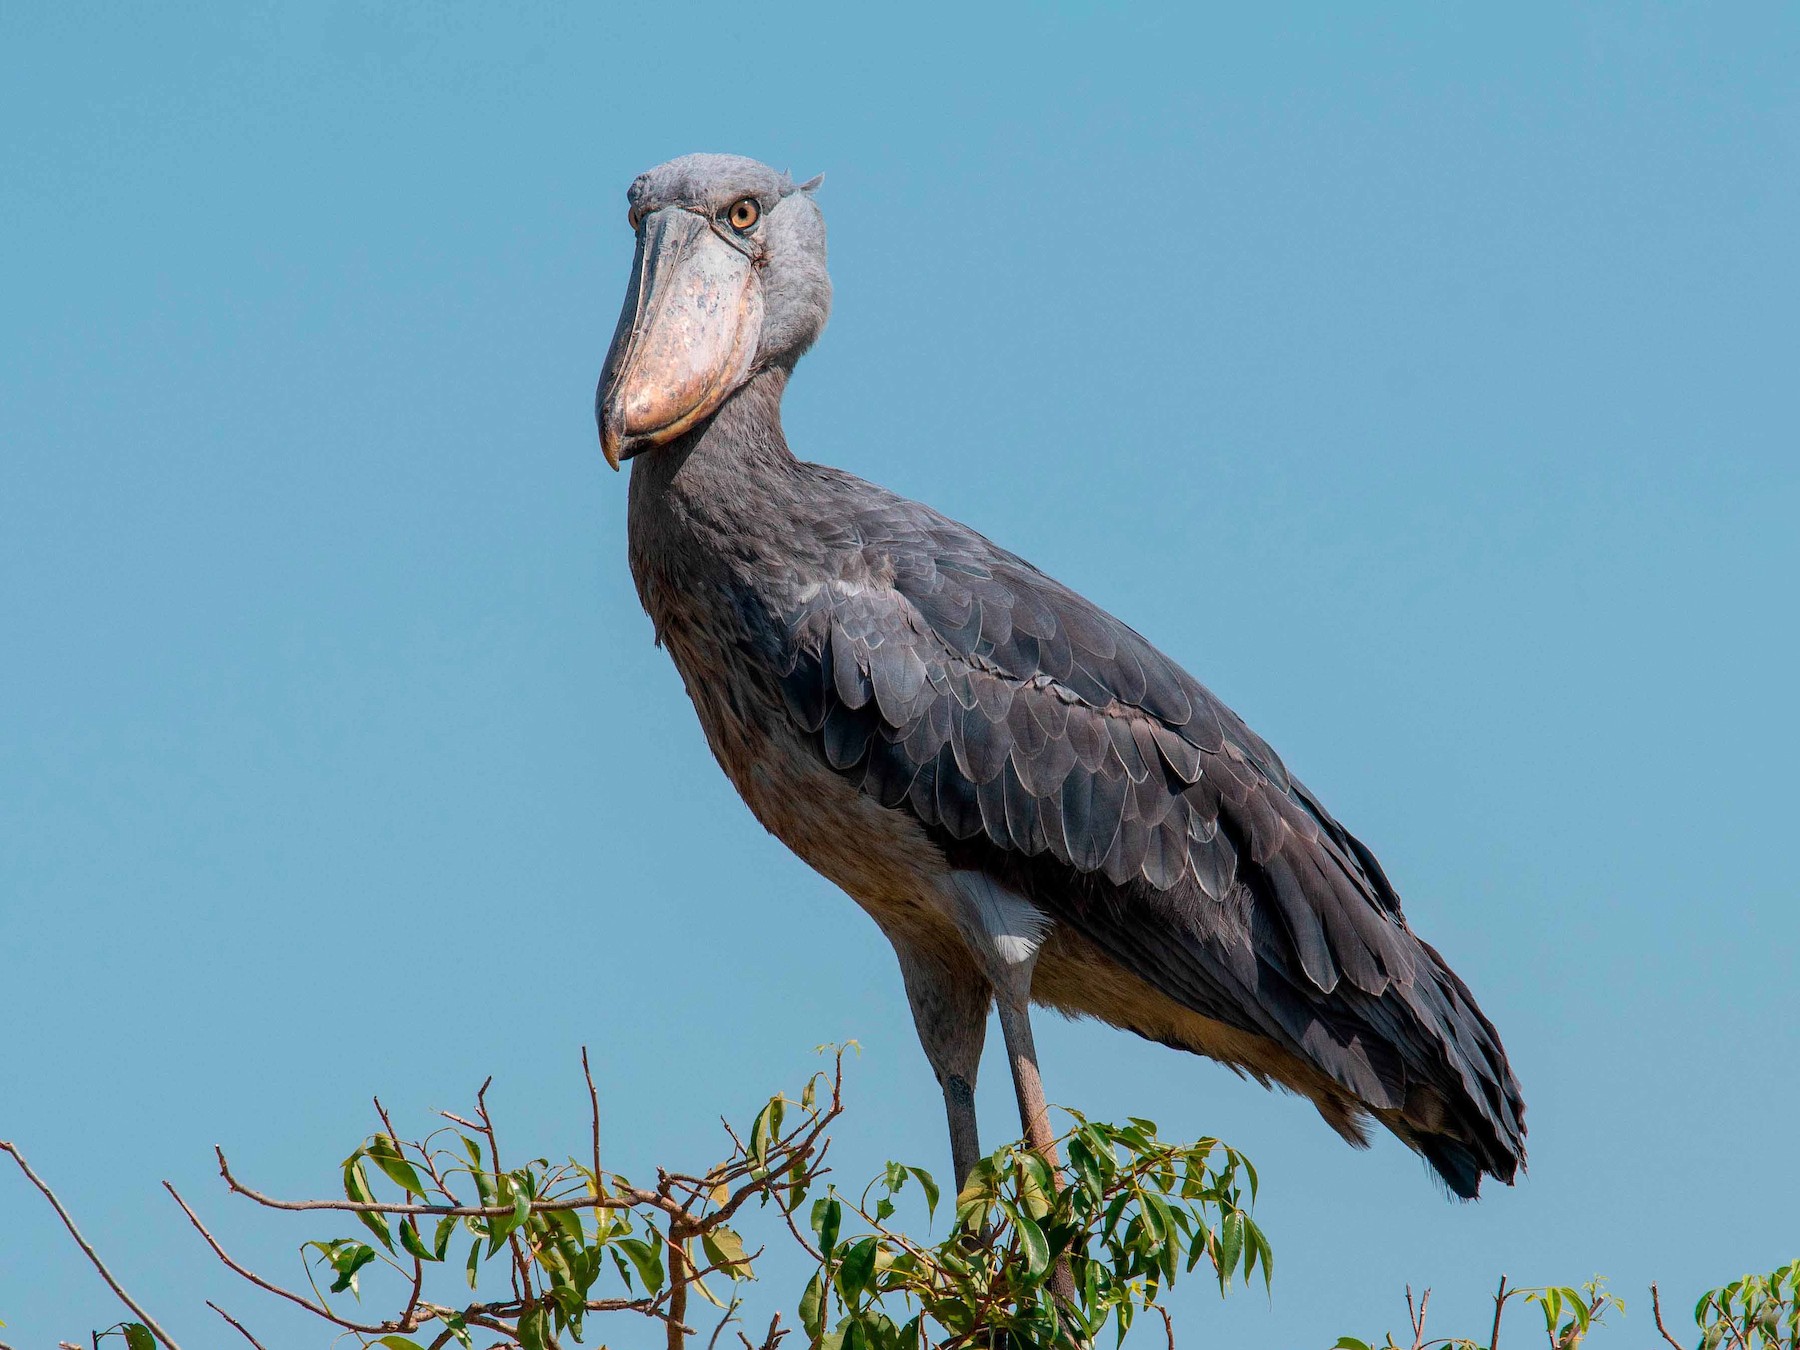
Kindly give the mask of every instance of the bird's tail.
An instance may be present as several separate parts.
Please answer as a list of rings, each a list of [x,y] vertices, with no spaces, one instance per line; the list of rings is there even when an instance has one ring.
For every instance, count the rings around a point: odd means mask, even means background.
[[[1417,1152],[1455,1196],[1476,1199],[1484,1174],[1510,1185],[1526,1163],[1524,1107],[1520,1088],[1493,1024],[1481,1012],[1471,992],[1427,942],[1417,940],[1430,965],[1419,973],[1410,1002],[1432,1027],[1442,1059],[1424,1082],[1411,1084],[1402,1108],[1375,1112],[1382,1123]]]

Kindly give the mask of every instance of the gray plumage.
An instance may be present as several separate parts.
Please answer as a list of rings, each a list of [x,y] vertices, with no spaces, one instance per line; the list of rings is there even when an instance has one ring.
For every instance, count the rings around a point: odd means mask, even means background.
[[[993,974],[947,907],[955,876],[979,876],[1000,895],[1023,898],[1044,921],[1028,974],[1031,1000],[1102,1019],[1303,1093],[1354,1143],[1371,1116],[1419,1151],[1456,1195],[1474,1196],[1484,1173],[1510,1182],[1523,1160],[1523,1102],[1496,1031],[1437,953],[1411,931],[1381,866],[1228,707],[1131,628],[964,525],[845,473],[794,458],[780,429],[779,402],[793,363],[819,334],[829,305],[822,221],[809,192],[751,160],[696,155],[647,174],[631,187],[632,215],[691,202],[714,214],[746,193],[760,194],[764,317],[754,366],[703,423],[647,450],[632,468],[629,517],[631,566],[645,607],[682,675],[717,758],[763,824],[865,906],[897,946],[921,1033],[946,1091],[972,1085]],[[644,328],[628,301],[620,342]]]

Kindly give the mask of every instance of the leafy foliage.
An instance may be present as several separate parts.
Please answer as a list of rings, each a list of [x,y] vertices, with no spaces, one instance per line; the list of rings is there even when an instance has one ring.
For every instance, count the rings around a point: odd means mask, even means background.
[[[1800,1260],[1796,1260],[1766,1275],[1747,1275],[1703,1296],[1695,1307],[1694,1319],[1703,1334],[1697,1350],[1800,1350]]]
[[[1410,1350],[1490,1350],[1498,1345],[1503,1313],[1511,1300],[1521,1297],[1541,1313],[1549,1350],[1577,1350],[1592,1328],[1600,1324],[1609,1310],[1625,1313],[1624,1303],[1606,1291],[1604,1280],[1596,1279],[1578,1289],[1573,1287],[1509,1288],[1503,1276],[1494,1298],[1495,1313],[1487,1347],[1466,1337],[1430,1338],[1425,1331],[1431,1291],[1426,1289],[1416,1305],[1409,1287],[1406,1297],[1411,1333]],[[1332,1350],[1407,1350],[1390,1333],[1379,1346],[1349,1336],[1339,1338]]]
[[[1272,1286],[1272,1250],[1251,1215],[1259,1180],[1249,1160],[1213,1138],[1180,1145],[1160,1140],[1153,1122],[1099,1123],[1074,1112],[1051,1157],[1011,1143],[979,1162],[950,1205],[927,1170],[892,1162],[854,1197],[824,1182],[830,1127],[842,1112],[842,1050],[829,1071],[815,1075],[796,1097],[770,1097],[742,1131],[728,1125],[725,1159],[693,1174],[661,1170],[643,1186],[600,1166],[598,1096],[589,1076],[590,1137],[585,1156],[505,1163],[483,1084],[469,1117],[443,1112],[444,1124],[419,1140],[402,1139],[377,1100],[379,1124],[339,1165],[342,1198],[291,1201],[265,1196],[238,1181],[221,1151],[220,1173],[230,1190],[269,1210],[342,1216],[355,1234],[305,1240],[299,1250],[310,1293],[280,1286],[235,1262],[173,1186],[167,1189],[224,1264],[262,1290],[304,1307],[369,1350],[474,1350],[475,1345],[547,1350],[594,1340],[596,1315],[623,1315],[657,1322],[671,1350],[688,1345],[701,1301],[717,1313],[707,1350],[735,1325],[763,1252],[742,1235],[752,1220],[801,1247],[812,1262],[796,1307],[809,1350],[1086,1349],[1109,1330],[1120,1342],[1145,1313],[1155,1312],[1170,1350],[1176,1338],[1162,1298],[1178,1280],[1202,1269],[1223,1294],[1238,1280]],[[1536,1311],[1549,1350],[1576,1350],[1623,1305],[1597,1280],[1582,1287],[1509,1288],[1502,1278],[1486,1339],[1427,1336],[1430,1291],[1407,1296],[1408,1338],[1338,1338],[1334,1350],[1497,1350],[1504,1312],[1515,1301]],[[1800,1350],[1800,1260],[1710,1291],[1696,1305],[1697,1350]],[[117,1336],[128,1350],[180,1349],[121,1287],[14,1145],[0,1141],[136,1319],[93,1333],[93,1344]],[[777,1314],[758,1338],[735,1331],[744,1350],[774,1350],[789,1333]],[[1686,1350],[1665,1325],[1656,1286],[1651,1287],[1655,1326],[1672,1348]],[[218,1314],[260,1350],[251,1330],[214,1304]],[[391,1312],[363,1312],[379,1289]],[[899,1222],[909,1204],[920,1223]],[[944,1234],[925,1238],[941,1215]]]
[[[989,1345],[1045,1347],[1087,1343],[1110,1322],[1121,1340],[1141,1311],[1157,1307],[1161,1293],[1204,1261],[1223,1293],[1235,1274],[1270,1276],[1271,1248],[1242,1203],[1256,1188],[1255,1171],[1241,1155],[1212,1139],[1176,1146],[1157,1139],[1153,1123],[1135,1119],[1123,1126],[1096,1123],[1077,1115],[1059,1144],[1069,1161],[1058,1169],[1023,1145],[1008,1145],[977,1164],[957,1201],[949,1234],[936,1244],[922,1243],[891,1226],[900,1192],[916,1179],[932,1212],[939,1201],[934,1181],[920,1169],[891,1164],[852,1204],[834,1191],[816,1201],[810,1215],[820,1269],[807,1284],[799,1312],[810,1343],[826,1350],[899,1350],[903,1347]],[[858,1235],[845,1236],[845,1219],[857,1220]]]
[[[841,1052],[833,1073],[816,1075],[797,1097],[771,1097],[743,1132],[726,1126],[731,1148],[725,1160],[701,1173],[659,1172],[653,1188],[601,1168],[597,1155],[553,1165],[543,1157],[505,1168],[483,1088],[471,1119],[447,1114],[449,1124],[415,1142],[399,1138],[387,1119],[342,1162],[342,1201],[278,1201],[243,1186],[220,1156],[221,1173],[233,1190],[271,1208],[337,1212],[355,1216],[364,1233],[303,1244],[314,1298],[300,1300],[322,1317],[388,1350],[420,1350],[426,1333],[471,1347],[475,1330],[494,1331],[526,1350],[584,1340],[592,1313],[633,1313],[662,1321],[673,1347],[690,1335],[690,1293],[721,1310],[721,1327],[737,1318],[740,1285],[754,1278],[757,1258],[737,1228],[740,1212],[770,1210],[817,1263],[797,1305],[807,1343],[823,1350],[900,1350],[916,1346],[1085,1346],[1110,1323],[1119,1339],[1179,1278],[1203,1264],[1222,1292],[1237,1278],[1270,1277],[1273,1253],[1248,1211],[1258,1180],[1249,1161],[1214,1139],[1181,1146],[1163,1142],[1149,1120],[1107,1125],[1072,1113],[1059,1166],[1020,1144],[1008,1145],[977,1164],[936,1242],[910,1236],[893,1222],[905,1193],[921,1196],[929,1223],[943,1204],[939,1182],[923,1168],[892,1163],[853,1200],[831,1187],[815,1197],[830,1124],[841,1111]],[[381,1321],[365,1321],[332,1295],[362,1300],[364,1275],[386,1267],[399,1279],[404,1306]],[[459,1300],[436,1293],[452,1268],[476,1291],[490,1262],[511,1282],[512,1298]],[[775,1320],[761,1342],[770,1348],[786,1334]]]

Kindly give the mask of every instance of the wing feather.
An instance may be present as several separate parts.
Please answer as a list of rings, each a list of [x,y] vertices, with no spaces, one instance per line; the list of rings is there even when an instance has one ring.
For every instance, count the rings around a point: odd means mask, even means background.
[[[986,849],[969,864],[989,867],[1130,969],[1194,1012],[1287,1045],[1376,1111],[1401,1112],[1420,1091],[1474,1103],[1475,1122],[1448,1143],[1408,1136],[1411,1125],[1383,1116],[1461,1188],[1469,1165],[1509,1176],[1522,1154],[1522,1103],[1496,1036],[1461,983],[1405,925],[1399,898],[1371,852],[1342,827],[1229,708],[1129,627],[973,532],[915,505],[857,483],[852,517],[831,527],[861,542],[840,583],[805,587],[772,626],[780,635],[780,703],[826,762],[884,805],[912,812],[950,850]]]

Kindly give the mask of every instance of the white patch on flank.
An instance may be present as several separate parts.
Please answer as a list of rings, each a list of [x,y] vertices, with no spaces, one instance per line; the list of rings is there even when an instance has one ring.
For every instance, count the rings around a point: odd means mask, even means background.
[[[1030,966],[1048,936],[1053,922],[1027,900],[999,886],[982,871],[955,871],[950,875],[961,901],[960,926],[978,945],[978,951],[1006,968]]]

